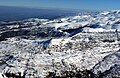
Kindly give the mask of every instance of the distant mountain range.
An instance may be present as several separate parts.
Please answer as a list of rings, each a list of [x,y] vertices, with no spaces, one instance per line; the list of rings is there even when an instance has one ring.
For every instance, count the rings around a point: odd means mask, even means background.
[[[42,18],[47,19],[54,19],[67,16],[75,15],[79,13],[81,11],[76,10],[72,10],[62,9],[49,9],[45,8],[43,9],[41,8],[42,9],[35,8],[31,8],[19,7],[5,6],[0,6],[0,21],[8,21],[21,20],[31,18],[40,18],[44,19]]]
[[[62,10],[58,9],[60,10],[56,9],[41,9],[43,8],[39,9],[33,8],[17,7],[13,7],[5,6],[0,6],[0,21],[6,21],[21,20],[31,18],[42,18],[46,19],[44,18],[51,19],[55,19],[63,16],[67,16],[74,15],[78,13],[78,11],[64,10]]]

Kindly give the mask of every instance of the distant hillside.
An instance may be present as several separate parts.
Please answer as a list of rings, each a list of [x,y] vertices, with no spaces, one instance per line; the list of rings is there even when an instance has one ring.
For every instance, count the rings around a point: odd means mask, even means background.
[[[54,19],[66,16],[74,15],[80,12],[73,10],[75,11],[71,10],[67,10],[53,9],[39,9],[31,8],[17,7],[12,7],[4,6],[0,6],[0,21],[8,21],[21,20],[29,18],[39,18],[46,19],[44,18],[49,19]]]

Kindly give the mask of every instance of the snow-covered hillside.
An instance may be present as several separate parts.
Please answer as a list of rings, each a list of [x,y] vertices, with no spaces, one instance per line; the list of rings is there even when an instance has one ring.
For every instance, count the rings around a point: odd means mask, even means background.
[[[0,22],[0,73],[1,73],[5,76],[11,75],[11,74],[18,77],[18,76],[22,76],[26,78],[36,78],[34,77],[42,78],[46,77],[49,73],[50,72],[54,72],[56,77],[57,76],[61,76],[63,75],[63,71],[73,71],[77,70],[84,71],[85,69],[90,70],[95,74],[98,75],[98,72],[105,73],[109,70],[112,72],[112,71],[117,70],[118,67],[119,69],[119,52],[120,46],[119,37],[120,31],[119,33],[120,27],[120,11],[118,10],[115,10],[111,11],[106,11],[96,14],[91,14],[93,15],[87,14],[79,15],[61,18],[52,20],[46,19],[42,19],[32,18],[20,21],[4,22]],[[109,74],[106,74],[106,77],[111,77],[109,72]]]

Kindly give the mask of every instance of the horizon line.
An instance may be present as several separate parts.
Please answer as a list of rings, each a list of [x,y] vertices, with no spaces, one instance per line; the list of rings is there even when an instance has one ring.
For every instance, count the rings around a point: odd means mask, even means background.
[[[15,6],[11,5],[13,6],[9,5],[0,5],[0,7],[10,7],[23,8],[36,9],[47,9],[51,10],[49,9],[54,10],[70,10],[74,11],[72,10],[77,11],[82,11],[80,10],[85,11],[105,11],[105,10],[99,10],[87,9],[80,9],[68,8],[61,8],[49,7],[36,7],[24,6]],[[107,11],[109,10],[106,10],[106,12]]]

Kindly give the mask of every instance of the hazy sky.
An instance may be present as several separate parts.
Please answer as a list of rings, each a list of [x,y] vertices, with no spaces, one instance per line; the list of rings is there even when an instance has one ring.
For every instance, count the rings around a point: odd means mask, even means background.
[[[77,9],[83,9],[98,10],[115,10],[120,9],[120,0],[0,0],[0,5],[9,6],[14,6],[29,7],[33,7],[42,8],[40,7],[49,8],[62,8]]]

